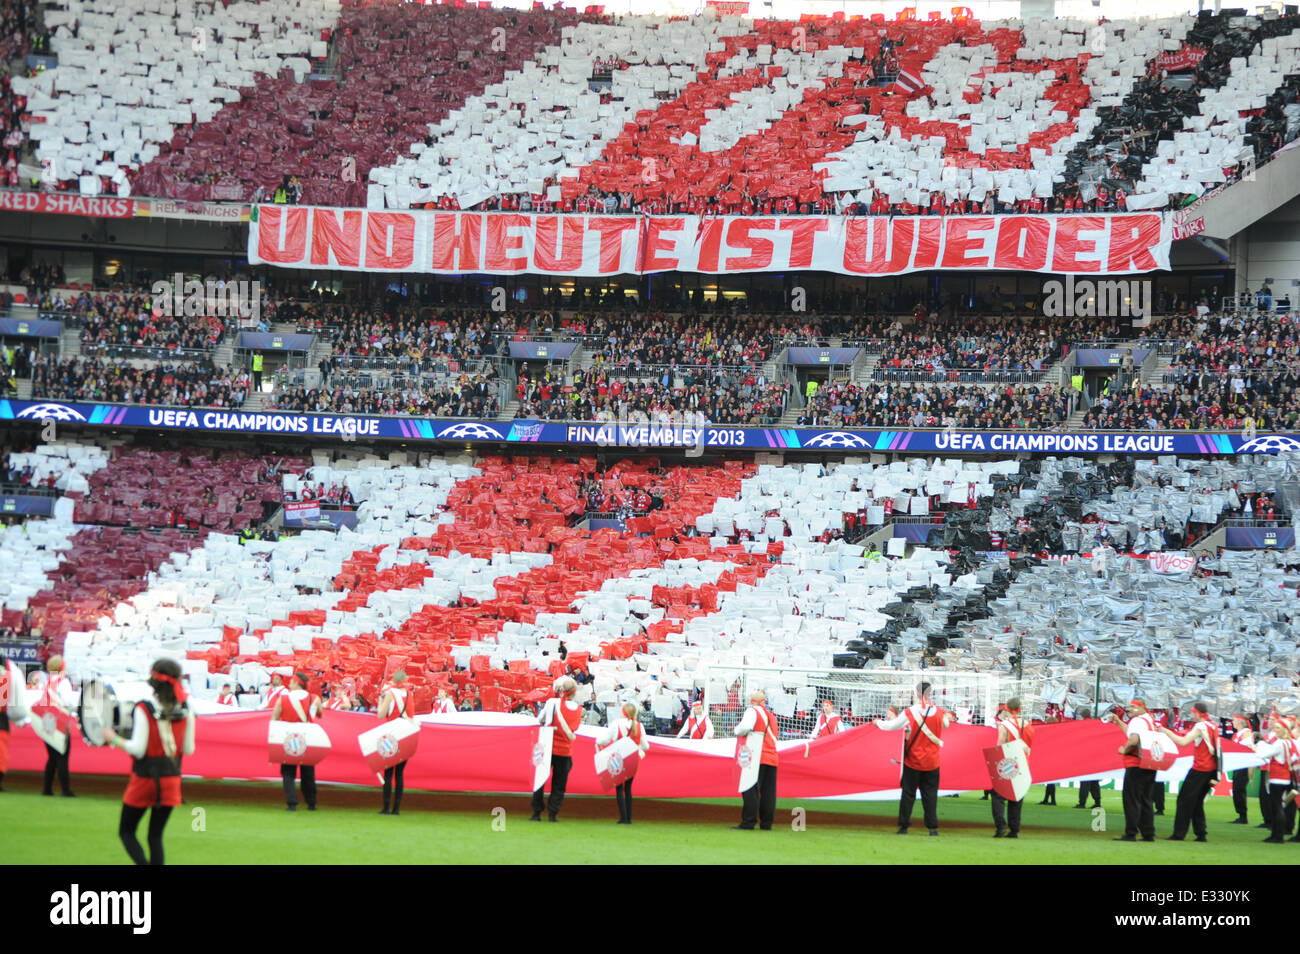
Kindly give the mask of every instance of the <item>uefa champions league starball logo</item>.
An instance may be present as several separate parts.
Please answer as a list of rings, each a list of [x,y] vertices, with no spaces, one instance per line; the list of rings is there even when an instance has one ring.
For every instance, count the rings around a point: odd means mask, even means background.
[[[1249,454],[1253,453],[1274,454],[1300,449],[1300,442],[1293,438],[1276,435],[1269,435],[1248,440],[1237,449],[1237,454]]]
[[[1017,763],[1012,758],[1003,758],[996,765],[996,772],[999,778],[1003,780],[1012,780],[1018,773]]]
[[[301,757],[307,752],[307,742],[304,735],[299,732],[293,732],[286,736],[283,743],[283,748],[286,755],[293,757]]]
[[[437,436],[441,439],[448,439],[502,440],[503,436],[499,431],[488,425],[476,422],[465,422],[452,425],[443,429]]]
[[[73,408],[62,404],[54,403],[42,403],[26,408],[15,416],[25,419],[65,421],[85,421],[86,419],[82,414]]]
[[[817,434],[804,442],[804,447],[851,448],[860,448],[870,446],[866,440],[859,435],[843,431],[832,431]]]
[[[399,749],[399,745],[397,740],[393,734],[389,733],[379,738],[376,747],[378,753],[385,759],[393,758],[398,755]]]

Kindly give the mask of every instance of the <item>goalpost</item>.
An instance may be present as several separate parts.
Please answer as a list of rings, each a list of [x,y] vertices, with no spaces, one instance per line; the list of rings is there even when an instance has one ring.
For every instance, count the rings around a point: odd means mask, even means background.
[[[763,666],[713,666],[706,671],[704,705],[718,737],[730,736],[746,709],[751,693],[761,689],[767,693],[767,706],[776,716],[781,738],[807,738],[814,729],[824,700],[830,699],[848,727],[887,716],[890,708],[898,712],[915,702],[915,690],[923,681],[931,684],[931,698],[936,705],[957,713],[961,720],[977,724],[993,724],[1000,703],[1019,695],[1025,717],[1043,717],[1044,709],[1037,680],[1017,679],[1012,674],[935,669],[917,670],[865,669],[809,669]]]

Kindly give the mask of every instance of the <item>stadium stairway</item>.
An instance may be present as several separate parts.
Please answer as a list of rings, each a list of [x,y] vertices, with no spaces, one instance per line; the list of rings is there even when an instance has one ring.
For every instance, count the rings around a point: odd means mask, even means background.
[[[1141,378],[1143,387],[1157,387],[1161,385],[1172,364],[1173,357],[1168,355],[1158,355],[1156,361],[1143,370]]]
[[[17,398],[20,400],[30,400],[32,395],[32,383],[30,378],[20,378],[16,380],[17,392]]]
[[[255,390],[251,390],[244,402],[240,410],[251,412],[261,411],[267,408],[271,395],[266,392],[260,392]]]
[[[81,338],[81,329],[64,326],[60,334],[59,353],[61,361],[75,360],[82,355]]]
[[[512,399],[502,410],[496,420],[503,421],[513,421],[517,413],[519,407],[519,403],[518,399]]]
[[[234,365],[234,347],[229,337],[213,350],[213,362],[216,367],[223,368]]]

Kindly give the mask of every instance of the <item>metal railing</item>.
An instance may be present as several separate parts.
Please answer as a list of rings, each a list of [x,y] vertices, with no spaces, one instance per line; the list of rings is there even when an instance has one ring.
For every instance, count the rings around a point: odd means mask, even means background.
[[[131,360],[153,360],[198,361],[211,360],[217,346],[207,349],[179,348],[170,348],[166,346],[126,345],[96,342],[89,343],[83,342],[81,348],[81,356],[86,357]]]
[[[881,368],[877,367],[872,374],[872,380],[883,382],[945,384],[999,384],[1003,383],[1028,384],[1041,382],[1046,374],[1046,369],[1027,371],[1011,371],[964,369],[947,369],[941,370]]]

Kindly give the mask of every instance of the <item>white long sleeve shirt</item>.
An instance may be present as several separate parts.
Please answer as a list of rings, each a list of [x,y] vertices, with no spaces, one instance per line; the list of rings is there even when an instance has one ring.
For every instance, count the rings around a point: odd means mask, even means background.
[[[597,745],[603,747],[612,744],[623,736],[631,736],[632,722],[625,718],[620,717],[600,733],[597,739]],[[649,746],[648,734],[642,725],[640,736],[640,741],[638,747],[643,754],[648,752]]]
[[[757,728],[757,707],[751,704],[747,709],[744,716],[736,726],[734,730],[734,734],[739,737],[747,736]],[[775,735],[776,731],[774,726],[769,726]]]
[[[886,731],[892,731],[908,727],[910,723],[906,714],[908,710],[903,710],[895,718],[888,720],[875,719],[875,725],[879,728]],[[933,715],[937,708],[932,705],[928,706],[912,705],[910,709],[916,717],[918,724],[922,721],[926,713]],[[951,714],[944,709],[943,720],[943,725],[946,729],[952,723]]]
[[[1290,741],[1275,738],[1271,741],[1260,741],[1254,744],[1254,750],[1257,755],[1266,757],[1270,760],[1279,759],[1285,759],[1286,751]],[[1290,784],[1289,779],[1282,779],[1270,778],[1268,782],[1272,785],[1286,786]],[[1267,765],[1263,767],[1267,773],[1268,767]]]
[[[689,737],[693,737],[692,730],[697,723],[692,722],[693,717],[688,717],[676,737],[678,738]],[[711,739],[715,737],[715,730],[710,718],[706,714],[702,719],[704,727],[703,739]]]
[[[143,758],[147,750],[149,735],[149,720],[136,709],[133,714],[132,736],[120,747],[135,758]],[[195,749],[196,718],[192,709],[187,716],[185,734],[180,755],[191,755]],[[166,723],[160,723],[160,731],[165,727]]]

